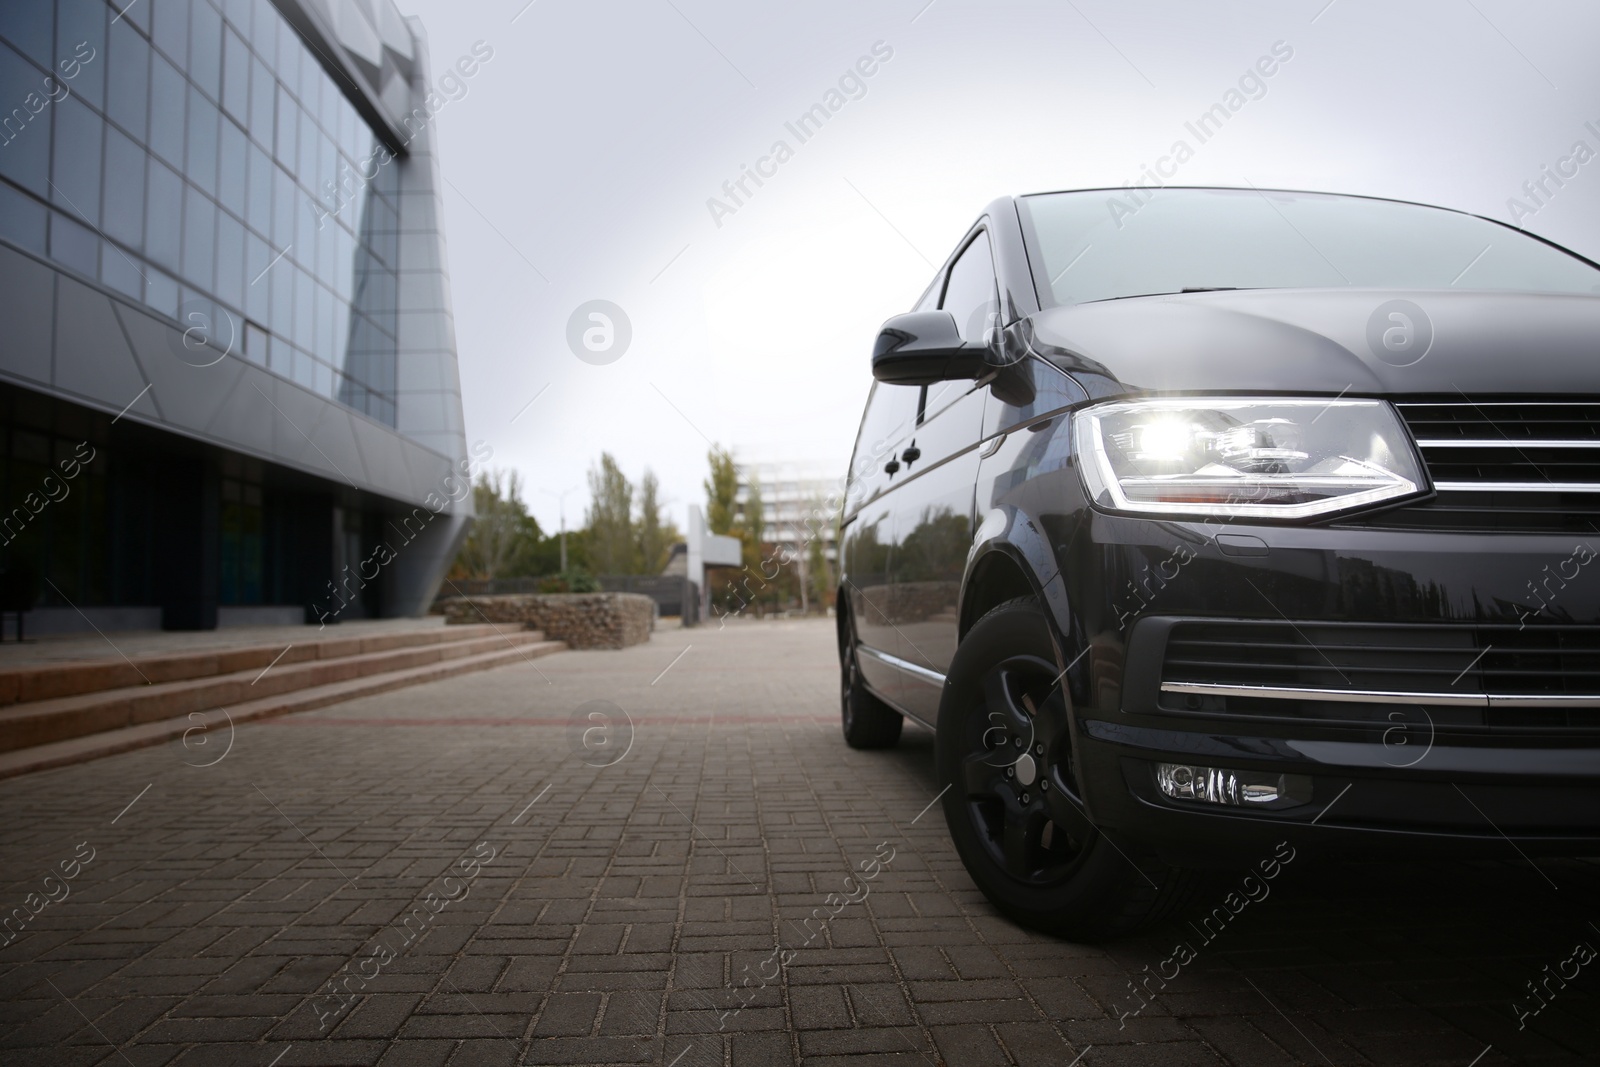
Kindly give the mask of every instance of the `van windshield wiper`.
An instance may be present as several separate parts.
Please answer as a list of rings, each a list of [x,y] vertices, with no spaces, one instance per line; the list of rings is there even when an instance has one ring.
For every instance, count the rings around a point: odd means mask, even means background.
[[[1101,298],[1090,301],[1080,301],[1080,303],[1102,302],[1162,295],[1175,295],[1206,292],[1229,291],[1244,291],[1271,288],[1266,286],[1196,286],[1192,287],[1184,287],[1176,291],[1161,291],[1145,293],[1137,293]]]

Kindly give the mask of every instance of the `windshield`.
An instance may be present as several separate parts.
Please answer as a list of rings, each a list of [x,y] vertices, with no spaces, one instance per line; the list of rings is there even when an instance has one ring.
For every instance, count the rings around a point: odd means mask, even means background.
[[[1045,273],[1038,288],[1044,302],[1062,304],[1202,289],[1308,287],[1507,290],[1581,294],[1600,293],[1600,268],[1511,228],[1456,211],[1366,198],[1273,191],[1171,188],[1139,191],[1140,204],[1128,189],[1037,194],[1020,200],[1030,245]]]

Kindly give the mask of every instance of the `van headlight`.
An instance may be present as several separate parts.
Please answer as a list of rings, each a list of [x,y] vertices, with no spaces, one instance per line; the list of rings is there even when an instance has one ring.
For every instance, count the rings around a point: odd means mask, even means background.
[[[1429,487],[1420,459],[1399,416],[1389,404],[1378,400],[1167,397],[1096,404],[1074,413],[1075,448],[1086,487],[1094,503],[1111,510],[1147,514],[1302,520],[1424,493]]]

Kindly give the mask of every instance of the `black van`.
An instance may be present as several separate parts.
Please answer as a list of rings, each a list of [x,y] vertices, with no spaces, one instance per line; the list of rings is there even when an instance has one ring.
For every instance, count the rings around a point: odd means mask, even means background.
[[[842,530],[839,629],[844,737],[858,749],[893,745],[907,716],[934,730],[943,807],[956,847],[975,882],[1002,911],[1031,926],[1083,940],[1120,934],[1171,911],[1206,867],[1271,861],[1284,841],[1331,849],[1462,848],[1503,855],[1600,852],[1600,266],[1529,234],[1471,214],[1390,200],[1282,191],[1167,187],[1053,193],[996,200],[966,235],[913,311],[886,322],[872,355],[874,383],[856,443]]]

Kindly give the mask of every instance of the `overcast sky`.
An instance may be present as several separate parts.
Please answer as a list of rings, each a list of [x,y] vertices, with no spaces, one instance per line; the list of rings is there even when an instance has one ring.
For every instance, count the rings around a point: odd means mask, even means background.
[[[1172,184],[1258,185],[1370,194],[1435,203],[1510,221],[1508,200],[1541,175],[1582,141],[1600,151],[1600,6],[1589,0],[1530,4],[1508,0],[1266,0],[1256,3],[944,0],[835,0],[762,6],[730,0],[397,0],[428,29],[432,69],[440,74],[481,39],[494,53],[437,119],[467,438],[491,443],[497,464],[523,473],[526,500],[547,531],[556,528],[556,491],[580,485],[566,500],[569,526],[582,524],[585,470],[604,449],[634,478],[653,467],[680,527],[688,504],[701,502],[707,442],[835,464],[842,474],[870,380],[867,354],[879,323],[912,304],[952,246],[990,199],[1010,193],[1123,185],[1189,135],[1184,126],[1226,95],[1279,41],[1293,52],[1179,172]],[[1523,222],[1526,228],[1600,259],[1600,159],[1592,161]],[[591,299],[614,302],[632,323],[623,356],[601,366],[578,359],[567,342],[569,318]],[[872,76],[845,82],[829,122],[803,142],[786,125],[821,102],[865,56]],[[770,175],[735,202],[722,191],[782,140],[793,155],[761,164]]]

